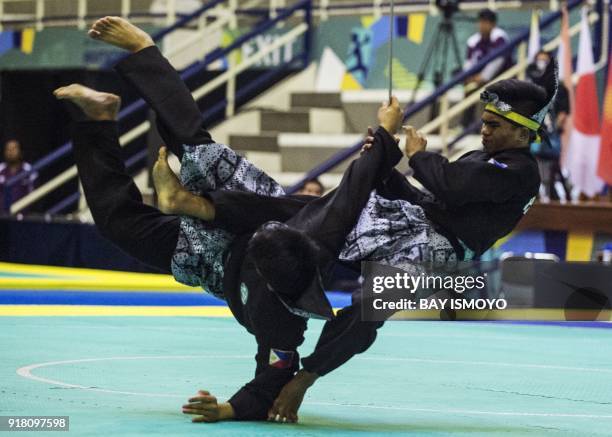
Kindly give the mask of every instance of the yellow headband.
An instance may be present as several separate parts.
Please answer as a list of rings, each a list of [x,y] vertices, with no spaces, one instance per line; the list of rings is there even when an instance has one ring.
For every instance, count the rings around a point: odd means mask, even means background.
[[[524,116],[513,111],[508,111],[504,112],[499,110],[493,103],[489,103],[485,106],[485,110],[496,114],[511,121],[529,129],[537,133],[535,143],[541,143],[541,138],[539,134],[537,134],[541,126],[540,124],[533,120]]]
[[[531,130],[537,132],[540,128],[540,124],[537,122],[513,111],[508,111],[506,112],[500,111],[494,104],[490,103],[485,106],[485,110],[494,113],[514,122]]]

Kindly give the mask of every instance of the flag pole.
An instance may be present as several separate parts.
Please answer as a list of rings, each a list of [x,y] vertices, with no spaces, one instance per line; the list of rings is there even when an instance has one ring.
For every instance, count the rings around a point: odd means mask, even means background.
[[[392,99],[393,77],[393,72],[392,67],[393,63],[394,29],[394,0],[390,0],[390,29],[389,36],[390,34],[389,53],[389,102],[390,104]]]

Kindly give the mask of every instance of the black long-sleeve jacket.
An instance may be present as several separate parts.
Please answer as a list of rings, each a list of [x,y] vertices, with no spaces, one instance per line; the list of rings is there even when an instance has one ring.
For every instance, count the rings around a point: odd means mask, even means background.
[[[490,154],[484,151],[473,151],[465,154],[455,161],[451,162],[438,154],[424,151],[418,152],[411,157],[409,163],[414,172],[414,176],[434,197],[427,196],[410,184],[402,174],[396,172],[388,179],[381,193],[386,198],[401,198],[423,207],[427,216],[444,236],[453,242],[459,239],[478,256],[513,229],[534,201],[539,189],[540,181],[537,163],[527,148],[513,148]]]

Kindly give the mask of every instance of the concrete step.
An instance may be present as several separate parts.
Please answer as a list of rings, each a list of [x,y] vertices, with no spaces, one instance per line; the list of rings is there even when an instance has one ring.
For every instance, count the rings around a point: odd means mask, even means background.
[[[293,109],[288,112],[281,111],[263,110],[261,113],[261,131],[301,132],[310,132],[310,111],[307,109]]]
[[[280,133],[278,139],[279,150],[281,155],[281,168],[283,172],[306,172],[327,160],[340,151],[349,147],[362,139],[362,136],[355,134],[323,135],[307,134],[300,134]],[[348,160],[331,171],[334,173],[342,173],[348,165]]]
[[[234,150],[239,151],[279,152],[277,139],[278,137],[278,132],[263,132],[258,134],[236,135],[229,134],[229,144]]]
[[[338,109],[314,108],[310,110],[310,133],[315,134],[344,134],[346,131],[346,124],[344,112]]]
[[[291,94],[291,108],[320,108],[337,109],[342,108],[341,93],[317,92],[298,92]]]
[[[376,122],[376,114],[381,102],[388,99],[388,90],[367,90],[344,92],[341,94],[342,106],[344,110],[347,123],[347,131],[357,133],[364,132],[368,125],[374,125]],[[427,107],[410,117],[405,123],[414,126],[421,127],[431,120],[431,108]],[[400,90],[395,90],[394,93],[399,100],[401,106],[404,108],[412,98],[412,91]],[[449,100],[451,103],[463,100],[463,90],[456,88],[449,92]],[[419,90],[416,99],[417,102],[424,98],[432,92],[429,90]],[[450,126],[455,126],[458,122],[460,118],[456,117],[450,121]]]
[[[325,108],[302,108],[289,111],[284,111],[262,110],[260,114],[260,131],[294,132],[299,133],[334,134],[340,134],[345,132],[346,126],[344,114],[342,110]]]
[[[359,134],[321,135],[292,133],[280,133],[278,137],[278,145],[281,157],[281,168],[283,172],[306,172],[329,159],[337,153],[363,140],[363,136]],[[461,141],[453,151],[452,156],[457,157],[465,151],[480,147],[480,136],[468,136]],[[437,135],[429,135],[428,140],[428,151],[442,151],[441,137]],[[333,173],[342,173],[351,161],[347,160],[331,171]],[[404,162],[400,165],[407,169]],[[400,144],[406,140],[402,137]]]
[[[238,151],[238,152],[257,167],[263,170],[268,174],[276,174],[281,173],[281,157],[279,152],[246,151]]]
[[[292,186],[301,180],[304,176],[304,172],[272,172],[274,173],[269,173],[276,181],[284,187],[288,187]],[[322,175],[318,178],[323,185],[326,192],[338,186],[342,178],[342,174],[336,173],[329,173]]]

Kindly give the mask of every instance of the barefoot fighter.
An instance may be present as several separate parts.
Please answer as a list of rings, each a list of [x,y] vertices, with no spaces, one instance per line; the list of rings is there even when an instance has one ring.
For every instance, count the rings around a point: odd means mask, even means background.
[[[313,316],[331,319],[332,312],[321,285],[321,274],[338,255],[346,236],[355,223],[373,188],[402,158],[395,140],[389,133],[397,130],[402,114],[396,99],[381,106],[378,116],[380,126],[375,135],[375,147],[350,165],[339,188],[332,193],[307,204],[302,195],[300,213],[293,217],[280,211],[262,211],[257,220],[264,225],[234,233],[223,229],[226,223],[240,223],[241,217],[226,217],[222,202],[228,198],[223,192],[239,197],[247,192],[265,196],[280,196],[284,191],[275,181],[226,146],[214,142],[202,127],[201,115],[189,92],[176,72],[140,30],[120,18],[106,18],[98,21],[90,32],[91,36],[129,50],[134,53],[115,67],[121,76],[135,87],[156,112],[160,132],[169,148],[182,159],[180,183],[167,165],[167,150],[162,148],[153,173],[160,200],[160,210],[143,204],[140,193],[127,173],[121,158],[116,119],[120,103],[119,97],[75,84],[57,89],[54,94],[58,99],[70,101],[81,109],[88,119],[75,123],[73,136],[74,154],[86,197],[96,224],[102,234],[134,257],[165,272],[170,272],[182,283],[202,287],[208,292],[225,300],[236,318],[256,339],[258,345],[255,377],[226,402],[221,403],[207,391],[199,391],[182,410],[197,417],[193,420],[207,422],[230,419],[265,420],[275,398],[299,368],[298,346],[302,343],[307,317]],[[321,353],[312,363],[328,367],[333,358]],[[361,345],[357,341],[347,346],[349,357],[360,351]],[[266,221],[266,213],[287,223]],[[297,416],[284,415],[280,420],[295,421]],[[329,206],[341,200],[340,209]]]

